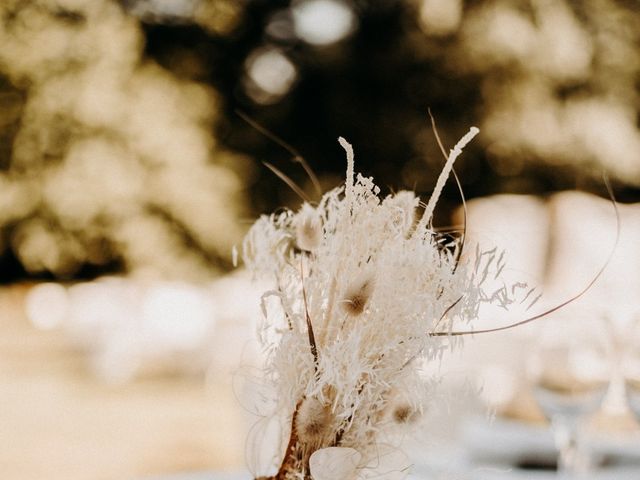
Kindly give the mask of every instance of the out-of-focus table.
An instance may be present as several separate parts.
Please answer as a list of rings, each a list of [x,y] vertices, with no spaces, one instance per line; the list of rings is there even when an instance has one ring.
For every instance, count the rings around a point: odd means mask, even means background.
[[[408,476],[407,480],[448,480],[452,479],[459,480],[553,480],[559,478],[555,472],[519,471],[493,467],[480,467],[472,470],[460,471],[452,471],[448,473],[417,472]],[[223,473],[203,472],[197,473],[176,475],[161,477],[155,477],[142,480],[251,480],[250,475],[245,473]],[[583,478],[583,480],[638,480],[639,470],[631,468],[617,468],[602,472],[598,472]]]
[[[22,305],[28,286],[13,286],[0,289],[0,470],[3,478],[25,480],[117,480],[179,472],[242,468],[244,461],[243,446],[247,429],[241,408],[233,395],[230,382],[205,386],[201,378],[187,379],[164,377],[117,386],[108,386],[98,381],[88,372],[82,353],[73,347],[64,332],[38,330],[29,324],[23,313]]]

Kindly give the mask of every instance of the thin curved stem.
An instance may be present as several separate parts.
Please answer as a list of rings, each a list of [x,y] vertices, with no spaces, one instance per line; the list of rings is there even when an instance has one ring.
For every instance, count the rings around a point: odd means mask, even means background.
[[[511,329],[534,321],[544,317],[561,309],[577,300],[585,294],[596,282],[600,278],[611,261],[617,249],[620,238],[621,223],[619,210],[616,202],[615,197],[608,179],[605,174],[604,179],[605,185],[610,196],[615,213],[616,223],[616,234],[614,244],[605,262],[587,285],[576,294],[572,296],[568,299],[545,311],[528,318],[500,327],[473,331],[433,332],[428,333],[431,336],[458,336],[479,334],[496,332]]]

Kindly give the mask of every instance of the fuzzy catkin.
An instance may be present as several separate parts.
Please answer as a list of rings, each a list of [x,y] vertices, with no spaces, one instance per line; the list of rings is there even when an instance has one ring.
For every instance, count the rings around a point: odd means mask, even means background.
[[[297,414],[295,427],[297,435],[301,442],[305,444],[320,444],[330,432],[332,425],[332,414],[330,405],[322,402],[317,398],[313,397],[309,397],[304,399],[301,403]]]
[[[368,279],[363,282],[359,282],[349,288],[341,302],[341,306],[346,313],[352,316],[357,316],[363,313],[372,294],[373,288],[373,279]]]

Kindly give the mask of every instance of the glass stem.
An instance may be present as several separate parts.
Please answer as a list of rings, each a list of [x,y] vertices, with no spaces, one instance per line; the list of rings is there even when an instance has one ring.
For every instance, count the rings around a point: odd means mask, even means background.
[[[558,462],[558,477],[567,479],[576,478],[585,470],[585,457],[581,449],[580,437],[579,418],[573,418],[557,415],[552,420],[552,424],[555,442],[559,453]]]

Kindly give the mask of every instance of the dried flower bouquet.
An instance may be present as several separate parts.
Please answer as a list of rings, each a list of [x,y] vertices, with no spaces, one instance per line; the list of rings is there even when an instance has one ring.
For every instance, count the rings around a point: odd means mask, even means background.
[[[264,446],[274,450],[273,470],[256,478],[284,480],[292,479],[339,480],[374,478],[401,479],[408,473],[409,463],[406,456],[396,447],[398,434],[421,413],[432,383],[420,375],[420,359],[435,359],[451,342],[450,332],[453,322],[474,320],[482,303],[510,303],[508,288],[487,294],[482,287],[491,263],[498,270],[501,257],[495,263],[495,255],[478,254],[474,263],[460,262],[460,242],[438,234],[431,227],[432,214],[444,185],[461,150],[479,131],[473,127],[449,154],[429,202],[424,206],[413,192],[403,191],[382,199],[372,179],[354,174],[354,156],[350,145],[341,137],[340,142],[348,154],[345,186],[326,193],[315,207],[306,202],[298,212],[287,211],[260,218],[252,227],[243,244],[243,258],[249,269],[274,281],[275,288],[263,294],[264,319],[259,331],[268,359],[264,374],[275,390],[272,415],[282,415],[283,444]]]

